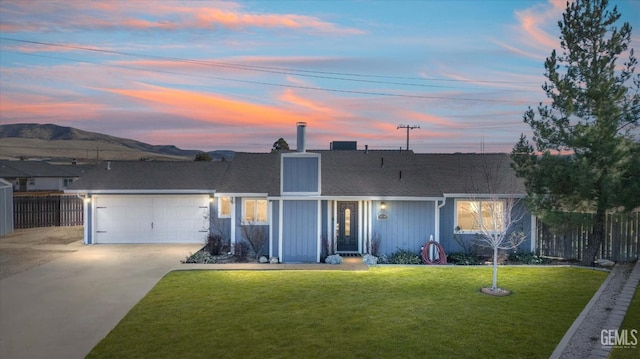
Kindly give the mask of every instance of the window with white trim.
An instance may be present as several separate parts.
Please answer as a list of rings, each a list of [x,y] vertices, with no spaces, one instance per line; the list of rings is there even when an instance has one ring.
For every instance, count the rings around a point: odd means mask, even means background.
[[[268,222],[267,213],[268,215],[268,201],[265,199],[253,199],[249,198],[247,199],[243,199],[243,222],[253,224],[267,224]]]
[[[218,218],[230,218],[231,216],[231,197],[227,196],[221,196],[219,197],[218,198]]]
[[[478,200],[456,200],[456,227],[465,232],[476,232],[483,228],[493,232],[498,232],[503,230],[505,216],[504,209],[505,205],[504,201]]]

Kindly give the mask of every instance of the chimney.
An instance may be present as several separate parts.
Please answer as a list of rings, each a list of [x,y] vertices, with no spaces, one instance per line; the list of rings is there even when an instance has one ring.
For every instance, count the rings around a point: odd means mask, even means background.
[[[368,154],[368,146],[369,145],[365,144],[365,154]]]
[[[296,123],[297,129],[297,152],[306,152],[306,135],[305,137],[306,122],[298,122]]]

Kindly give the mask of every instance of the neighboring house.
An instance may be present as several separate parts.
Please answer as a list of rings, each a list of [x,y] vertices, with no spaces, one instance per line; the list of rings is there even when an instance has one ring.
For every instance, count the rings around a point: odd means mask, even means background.
[[[380,253],[389,254],[401,249],[417,252],[433,236],[448,252],[461,250],[454,238],[454,228],[460,227],[459,235],[468,239],[475,234],[470,209],[499,194],[503,197],[525,197],[524,187],[510,167],[510,157],[505,154],[416,154],[411,151],[306,151],[304,147],[304,125],[298,126],[298,151],[278,153],[239,153],[229,162],[106,162],[89,172],[66,191],[86,197],[85,243],[120,243],[203,242],[208,233],[221,233],[235,243],[244,240],[243,235],[247,228],[260,228],[267,238],[263,253],[286,262],[319,262],[326,245],[339,253],[370,253],[373,238],[381,241]],[[520,248],[526,251],[533,251],[535,230],[533,217],[528,213],[517,225],[528,237]],[[497,180],[488,180],[480,174],[488,167]]]
[[[41,161],[18,161],[0,160],[0,177],[13,184],[14,192],[42,191],[63,191],[72,183],[78,179],[83,173],[87,171],[90,167],[78,165],[53,165],[47,162]]]

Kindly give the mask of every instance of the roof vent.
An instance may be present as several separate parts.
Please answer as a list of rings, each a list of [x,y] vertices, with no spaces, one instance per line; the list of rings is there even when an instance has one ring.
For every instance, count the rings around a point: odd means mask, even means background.
[[[353,151],[357,150],[357,141],[332,141],[330,144],[330,150],[353,150]]]

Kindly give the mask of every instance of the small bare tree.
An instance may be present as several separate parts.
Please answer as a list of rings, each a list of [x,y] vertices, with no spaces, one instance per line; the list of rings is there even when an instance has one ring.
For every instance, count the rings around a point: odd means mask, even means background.
[[[260,256],[262,247],[266,241],[265,230],[265,226],[259,225],[252,222],[250,222],[241,225],[241,231],[243,236],[247,241],[251,247],[255,254],[255,258],[258,259]]]
[[[496,291],[497,287],[498,257],[498,251],[515,249],[524,241],[525,236],[523,231],[513,229],[519,221],[520,222],[524,215],[523,211],[518,206],[520,199],[512,197],[506,198],[493,195],[488,198],[472,202],[472,214],[477,224],[478,236],[475,237],[479,245],[488,247],[493,250],[493,272],[491,289]]]
[[[474,221],[474,229],[478,234],[475,239],[478,245],[491,248],[493,252],[493,270],[491,291],[497,291],[498,251],[516,249],[526,238],[522,230],[517,230],[516,227],[525,215],[522,200],[516,192],[518,181],[510,167],[508,156],[500,157],[496,155],[482,155],[491,157],[479,160],[478,180],[472,181],[474,190],[468,191],[470,199],[470,211]]]

